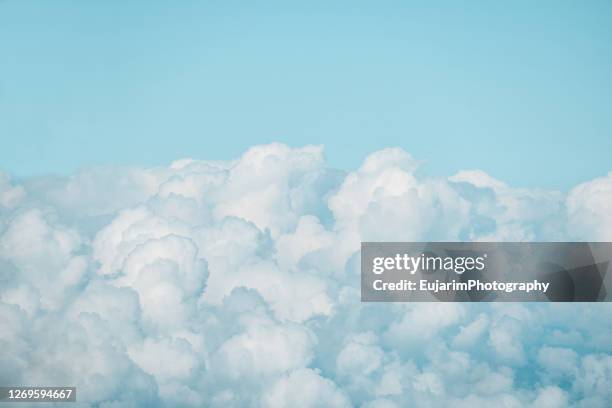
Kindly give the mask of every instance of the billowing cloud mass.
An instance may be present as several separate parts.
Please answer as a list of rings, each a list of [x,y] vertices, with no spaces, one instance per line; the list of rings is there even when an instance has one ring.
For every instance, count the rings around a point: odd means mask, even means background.
[[[237,160],[224,162],[183,159],[161,168],[92,168],[68,177],[42,177],[19,180],[0,174],[0,385],[76,385],[80,404],[104,407],[145,406],[381,407],[486,406],[519,407],[612,407],[612,309],[609,304],[370,304],[360,303],[358,253],[360,241],[494,240],[499,241],[572,240],[612,240],[612,174],[578,185],[568,193],[512,187],[478,170],[465,170],[446,178],[425,178],[416,173],[419,163],[402,149],[387,149],[373,153],[353,172],[341,172],[325,162],[322,147],[291,148],[280,143],[253,147]]]

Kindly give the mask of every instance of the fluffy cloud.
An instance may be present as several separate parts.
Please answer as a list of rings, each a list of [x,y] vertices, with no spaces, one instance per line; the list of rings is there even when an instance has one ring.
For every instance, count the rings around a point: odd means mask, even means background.
[[[32,316],[39,309],[54,311],[63,307],[67,298],[75,292],[84,279],[88,265],[86,257],[79,254],[84,242],[77,232],[60,224],[54,216],[39,209],[28,209],[18,213],[8,222],[0,239],[0,257],[4,262],[3,273],[7,281],[1,296],[8,301],[19,305]]]
[[[611,229],[612,174],[577,186],[569,192],[514,188],[478,170],[466,170],[446,178],[424,178],[417,173],[419,163],[401,149],[387,149],[371,154],[358,169],[345,173],[327,166],[321,146],[291,148],[280,143],[253,147],[234,161],[222,162],[183,159],[159,168],[113,167],[87,169],[69,177],[42,177],[18,181],[0,173],[0,384],[75,384],[81,403],[98,406],[365,406],[369,407],[432,406],[611,406],[612,310],[607,304],[367,304],[359,302],[359,247],[361,240],[608,240]]]
[[[468,228],[468,238],[472,240],[491,241],[531,241],[540,239],[559,240],[564,239],[565,226],[559,222],[559,217],[563,213],[564,197],[560,192],[535,189],[513,188],[493,178],[482,171],[461,171],[449,178],[456,186],[463,196],[471,202],[471,224]]]
[[[612,211],[610,211],[612,200],[612,170],[608,175],[579,185],[570,191],[567,200],[567,209],[570,225],[578,238],[585,239],[589,239],[595,241],[608,241],[612,240]]]
[[[312,350],[316,343],[316,338],[307,328],[294,324],[279,324],[265,318],[249,316],[243,324],[245,327],[244,331],[231,337],[219,348],[215,363],[220,371],[226,371],[229,376],[236,379],[247,376],[268,376],[307,366],[313,358]]]
[[[469,205],[448,183],[440,180],[419,180],[414,172],[418,164],[405,152],[399,149],[386,149],[369,156],[359,170],[348,174],[337,192],[329,199],[329,206],[335,217],[337,227],[350,230],[350,238],[356,242],[363,240],[387,240],[391,237],[396,240],[418,240],[428,236],[451,239],[457,239],[462,228],[462,220],[468,213]]]
[[[7,208],[12,208],[16,206],[20,201],[25,194],[25,190],[22,186],[13,184],[8,175],[0,172],[0,206]]]
[[[309,369],[301,369],[293,372],[288,376],[279,380],[263,395],[261,403],[262,407],[289,407],[293,406],[310,407],[324,407],[337,408],[350,406],[349,399],[335,386],[333,382],[320,376],[316,371]]]

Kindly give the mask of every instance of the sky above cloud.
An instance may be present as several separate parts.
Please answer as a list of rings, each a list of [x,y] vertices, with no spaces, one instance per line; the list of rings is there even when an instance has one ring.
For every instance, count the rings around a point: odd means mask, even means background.
[[[358,247],[362,240],[493,240],[497,241],[612,240],[610,212],[612,173],[572,187],[568,192],[537,188],[517,188],[480,170],[465,169],[445,177],[424,177],[419,171],[420,161],[402,148],[390,148],[372,152],[360,165],[345,173],[326,160],[322,146],[291,147],[278,143],[252,147],[232,161],[184,159],[159,167],[123,166],[94,167],[70,175],[15,178],[5,172],[0,177],[0,384],[76,384],[81,405],[111,406],[330,406],[403,407],[460,406],[608,407],[612,401],[612,312],[609,304],[361,304]]]
[[[397,145],[423,160],[422,172],[443,178],[470,165],[518,187],[541,187],[567,190],[580,183],[607,174],[612,141],[612,35],[610,29],[611,1],[576,2],[571,0],[515,1],[508,3],[439,1],[435,2],[373,1],[246,1],[134,1],[76,2],[64,0],[0,0],[0,168],[18,177],[54,173],[67,175],[94,164],[160,165],[187,156],[231,160],[253,145],[278,141],[294,146],[324,143],[333,166],[345,170],[355,169],[370,152]]]

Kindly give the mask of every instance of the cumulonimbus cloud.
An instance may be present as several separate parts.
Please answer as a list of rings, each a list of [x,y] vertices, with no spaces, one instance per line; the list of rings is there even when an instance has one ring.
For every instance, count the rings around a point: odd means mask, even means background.
[[[387,149],[373,153],[353,172],[341,172],[326,163],[321,146],[291,148],[280,143],[253,147],[240,158],[227,162],[184,159],[159,168],[113,167],[87,169],[71,176],[16,180],[3,173],[0,177],[0,383],[10,385],[77,385],[79,402],[99,406],[373,406],[526,406],[609,406],[612,401],[612,309],[606,304],[555,305],[363,304],[359,301],[358,243],[367,240],[612,240],[612,174],[578,185],[568,193],[512,187],[478,170],[466,170],[446,178],[424,178],[415,173],[419,163],[402,149]]]

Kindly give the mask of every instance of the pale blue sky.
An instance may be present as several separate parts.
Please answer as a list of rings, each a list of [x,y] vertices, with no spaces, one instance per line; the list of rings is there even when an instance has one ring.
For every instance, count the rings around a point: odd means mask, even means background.
[[[419,2],[400,1],[261,1],[101,1],[97,2],[0,0],[0,168],[19,176],[71,172],[83,166],[117,163],[143,165],[165,164],[183,156],[207,159],[232,159],[254,144],[281,141],[291,145],[324,144],[331,166],[354,169],[369,152],[388,146],[400,146],[425,163],[424,172],[433,175],[449,175],[460,169],[479,168],[511,184],[565,189],[612,170],[612,1]]]

